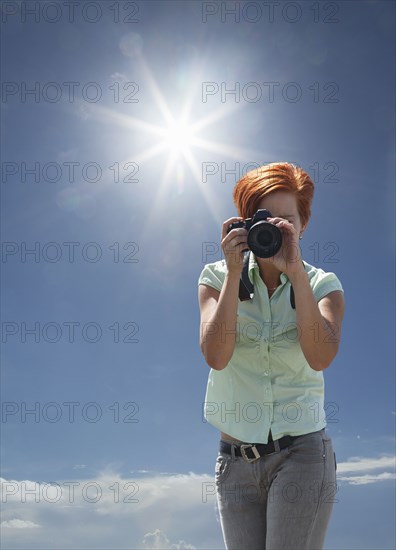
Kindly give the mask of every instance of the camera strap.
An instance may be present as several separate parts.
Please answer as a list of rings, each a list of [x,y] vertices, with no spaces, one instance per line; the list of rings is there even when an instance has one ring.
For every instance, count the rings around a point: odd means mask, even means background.
[[[241,274],[240,282],[239,287],[239,297],[240,301],[245,301],[253,298],[254,290],[254,286],[250,280],[248,273],[249,268],[249,264],[250,252],[246,253],[243,262],[243,268]],[[290,287],[290,304],[293,310],[295,308],[295,300],[294,291],[292,285]]]
[[[239,300],[244,301],[251,299],[254,293],[254,287],[251,281],[250,281],[248,273],[249,265],[250,252],[245,254],[243,262],[243,268],[241,274],[240,282],[239,287]]]

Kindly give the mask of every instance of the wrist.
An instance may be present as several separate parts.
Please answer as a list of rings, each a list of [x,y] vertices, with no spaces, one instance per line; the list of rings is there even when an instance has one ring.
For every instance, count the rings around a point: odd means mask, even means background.
[[[233,268],[235,269],[227,269],[226,277],[230,280],[239,280],[241,275],[242,269],[238,268]]]
[[[302,283],[303,284],[307,282],[308,282],[308,276],[305,270],[303,263],[301,261],[300,267],[294,271],[288,274],[288,277],[290,281],[293,286],[296,286]]]

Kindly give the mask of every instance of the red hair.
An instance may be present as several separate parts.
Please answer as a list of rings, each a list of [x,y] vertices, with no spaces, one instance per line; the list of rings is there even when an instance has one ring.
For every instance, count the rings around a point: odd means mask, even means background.
[[[311,206],[314,190],[314,185],[311,179],[307,173],[299,167],[293,164],[284,162],[278,163],[271,163],[248,172],[236,183],[233,193],[233,199],[238,211],[239,215],[244,218],[251,218],[256,211],[261,200],[265,196],[276,191],[287,191],[292,193],[296,196],[298,212],[301,220],[302,226],[305,226],[309,219],[311,214]]]

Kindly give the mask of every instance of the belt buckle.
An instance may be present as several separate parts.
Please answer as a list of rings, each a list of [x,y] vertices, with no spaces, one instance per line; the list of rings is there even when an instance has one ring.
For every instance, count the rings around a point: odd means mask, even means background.
[[[255,445],[249,444],[242,444],[244,445],[240,445],[240,449],[242,457],[249,463],[253,462],[262,457],[261,456],[260,454],[259,454]],[[247,447],[251,449],[255,457],[253,458],[249,458],[246,453],[246,452]]]

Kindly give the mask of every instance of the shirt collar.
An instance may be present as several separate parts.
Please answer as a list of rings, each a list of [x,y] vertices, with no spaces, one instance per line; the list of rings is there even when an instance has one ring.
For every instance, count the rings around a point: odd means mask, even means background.
[[[256,271],[258,277],[259,275],[259,266],[257,262],[254,254],[250,251],[249,254],[250,255],[249,260],[249,265],[248,269],[249,275],[250,280],[253,282],[253,278],[251,272]],[[281,283],[283,284],[290,280],[289,279],[287,275],[283,272],[281,272],[280,277]],[[304,268],[306,271],[306,265],[304,261],[302,260],[303,262]]]

